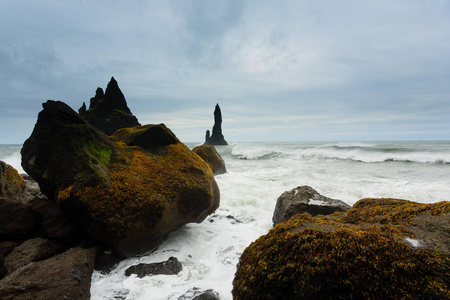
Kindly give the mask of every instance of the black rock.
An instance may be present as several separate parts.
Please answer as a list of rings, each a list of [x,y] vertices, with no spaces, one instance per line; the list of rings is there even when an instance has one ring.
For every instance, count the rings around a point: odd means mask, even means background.
[[[272,220],[274,225],[286,221],[296,214],[305,212],[310,214],[313,216],[320,214],[325,215],[331,214],[335,212],[343,212],[347,211],[352,207],[343,202],[344,201],[329,198],[321,195],[314,189],[308,186],[300,186],[292,190],[285,192],[278,198]]]
[[[112,77],[104,94],[101,88],[97,88],[95,97],[91,98],[89,108],[86,112],[86,106],[84,102],[83,105],[79,110],[80,115],[87,120],[90,124],[109,136],[119,129],[141,125],[136,118],[131,112],[127,105],[125,98],[118,85],[117,81]]]
[[[215,108],[214,115],[214,125],[212,130],[212,134],[209,138],[209,131],[206,132],[205,142],[204,145],[228,145],[228,143],[226,142],[222,133],[222,127],[221,129],[222,121],[222,117],[220,108],[218,104],[217,103]]]
[[[125,272],[125,276],[132,276],[130,275],[135,274],[140,278],[151,275],[176,275],[182,270],[182,266],[178,259],[174,257],[170,257],[167,261],[163,262],[147,264],[143,263],[129,267]]]

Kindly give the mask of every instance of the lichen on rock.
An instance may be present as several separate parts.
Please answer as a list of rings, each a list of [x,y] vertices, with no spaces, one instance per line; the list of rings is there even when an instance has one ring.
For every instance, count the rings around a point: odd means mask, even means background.
[[[449,202],[430,204],[420,204],[408,201],[391,199],[364,199],[359,202],[347,213],[339,212],[326,216],[320,215],[313,217],[307,213],[299,214],[280,224],[246,248],[240,259],[233,285],[233,299],[406,299],[415,299],[419,294],[421,299],[448,299],[450,295],[450,260],[448,251],[442,245],[448,245],[449,239],[448,229],[450,208]],[[420,239],[426,247],[417,248],[405,241],[405,237]],[[421,221],[429,216],[439,217],[438,226],[431,226]],[[429,232],[440,228],[441,242],[431,242],[435,237],[429,238]],[[427,219],[431,224],[436,220]]]
[[[219,206],[219,191],[212,172],[206,163],[177,139],[175,135],[163,124],[132,127],[119,130],[110,138],[94,128],[62,102],[49,101],[45,104],[31,137],[26,141],[22,150],[22,166],[37,181],[48,198],[57,202],[68,216],[93,239],[105,243],[126,256],[147,252],[158,243],[168,232],[188,222],[201,222]]]

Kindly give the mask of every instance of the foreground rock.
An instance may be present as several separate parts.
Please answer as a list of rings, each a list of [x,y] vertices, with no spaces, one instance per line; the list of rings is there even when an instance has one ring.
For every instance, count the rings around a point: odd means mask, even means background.
[[[228,145],[222,133],[222,116],[220,108],[218,104],[217,103],[214,112],[214,123],[212,131],[212,135],[210,135],[210,131],[208,129],[205,137],[205,141],[204,145]]]
[[[201,145],[203,146],[198,146],[193,149],[192,151],[198,155],[206,162],[207,162],[213,172],[214,175],[217,175],[226,173],[226,169],[225,162],[217,151],[214,146],[210,145]]]
[[[22,151],[22,166],[39,184],[43,193],[51,200],[59,204],[66,216],[93,239],[105,243],[126,256],[143,253],[155,247],[168,232],[188,222],[201,222],[219,206],[219,191],[213,175],[207,164],[180,142],[172,132],[162,124],[133,127],[119,130],[109,138],[89,124],[63,102],[49,100],[43,105],[44,110],[39,113],[38,120],[31,136],[24,144]]]
[[[37,262],[33,262],[19,269],[5,277],[0,282],[0,291],[1,299],[6,300],[15,299],[13,300],[30,299],[42,300],[53,299],[90,299],[90,292],[91,278],[93,270],[96,249],[89,249],[73,248],[64,253],[58,255],[46,260]]]
[[[309,186],[300,186],[284,193],[279,198],[278,197],[272,220],[274,225],[288,220],[294,215],[298,213],[308,213],[313,216],[320,214],[323,215],[328,215],[337,212],[343,212],[348,211],[351,207],[343,201],[329,198],[321,195],[315,190]]]
[[[101,88],[97,89],[95,97],[91,98],[89,109],[86,109],[85,102],[79,110],[80,115],[88,121],[92,125],[107,135],[111,135],[117,130],[123,128],[136,126],[140,125],[136,117],[131,112],[127,105],[125,98],[118,85],[117,81],[116,81],[113,76],[108,84],[104,94]]]
[[[41,238],[34,238],[24,242],[19,246],[15,248],[12,252],[5,257],[5,265],[9,274],[20,268],[32,262],[44,260],[53,256],[59,253],[62,249],[61,245],[57,243],[49,241],[45,239]]]
[[[143,263],[129,267],[125,272],[125,276],[130,276],[135,273],[140,279],[146,276],[155,275],[175,275],[182,271],[182,266],[176,257],[170,257],[167,261],[163,262],[147,264]]]
[[[189,290],[184,294],[177,299],[180,300],[220,300],[220,298],[219,294],[215,291],[211,289],[205,290],[203,291],[198,288],[193,288]]]
[[[288,221],[279,224],[246,248],[241,257],[233,284],[233,299],[426,299],[450,299],[450,202],[443,202],[432,204],[421,204],[403,200],[387,199],[363,199],[358,202],[346,213],[339,213],[327,216],[319,215],[314,217],[306,213],[296,215]]]

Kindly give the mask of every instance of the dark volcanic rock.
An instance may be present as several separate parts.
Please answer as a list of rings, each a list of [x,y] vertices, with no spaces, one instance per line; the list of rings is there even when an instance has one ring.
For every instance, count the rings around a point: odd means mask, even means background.
[[[11,240],[18,240],[27,238],[32,236],[38,229],[40,221],[40,215],[23,203],[12,200],[6,198],[0,197],[0,241]]]
[[[62,102],[48,101],[40,113],[32,134],[22,147],[22,166],[39,184],[43,192],[50,200],[58,203],[67,217],[80,229],[89,235],[93,240],[103,242],[124,255],[134,255],[148,251],[157,245],[163,237],[173,229],[190,222],[201,222],[219,206],[220,199],[218,187],[211,170],[205,162],[179,141],[171,131],[162,124],[119,129],[110,139],[92,126]]]
[[[222,127],[221,129],[222,121],[222,117],[220,108],[218,104],[217,103],[215,108],[214,115],[214,125],[212,131],[212,135],[208,138],[209,134],[207,130],[206,136],[206,140],[204,144],[205,145],[228,145],[228,143],[226,142],[222,133]]]
[[[177,299],[180,300],[220,300],[219,294],[215,291],[211,289],[205,290],[203,291],[198,288],[193,288],[189,290],[184,294]]]
[[[58,299],[90,299],[90,292],[91,278],[93,270],[96,250],[95,248],[89,249],[73,248],[63,253],[43,261],[33,262],[23,267],[8,275],[0,281],[0,293],[2,300],[24,300],[33,299],[37,300]]]
[[[125,272],[125,276],[132,276],[130,275],[135,274],[140,278],[151,275],[175,275],[179,273],[182,269],[182,265],[181,264],[176,257],[170,257],[167,261],[163,262],[146,264],[143,263],[129,267]]]
[[[111,249],[105,250],[107,249],[99,249],[95,262],[95,270],[100,271],[105,274],[107,274],[111,272],[115,267],[118,263],[125,259],[125,257],[116,251]]]
[[[107,165],[117,151],[117,146],[102,133],[90,125],[79,115],[63,102],[49,100],[43,104],[43,109],[38,116],[38,120],[30,137],[25,142],[21,151],[22,159],[22,168],[38,182],[42,192],[50,199],[54,200],[59,196],[55,193],[62,188],[66,188],[73,185],[74,181],[81,177],[85,181],[102,182],[109,185],[109,179]]]
[[[306,213],[296,215],[287,221],[280,223],[245,249],[240,259],[233,284],[233,299],[426,299],[450,299],[450,267],[449,262],[450,246],[450,201],[431,204],[424,204],[395,199],[361,199],[349,211],[325,216],[320,214],[314,217]]]
[[[4,255],[2,256],[4,257],[10,253],[13,249],[19,245],[19,243],[14,241],[4,241],[0,243],[0,255]]]
[[[19,246],[15,248],[12,252],[5,257],[5,265],[9,274],[16,270],[32,262],[44,260],[53,256],[62,251],[61,244],[56,243],[40,238],[34,238],[24,242]]]
[[[0,280],[7,274],[7,270],[5,264],[4,265],[4,260],[3,255],[0,254]]]
[[[302,213],[306,212],[314,216],[319,214],[326,215],[336,212],[343,212],[347,211],[352,207],[340,200],[332,199],[321,195],[314,189],[308,186],[300,186],[290,191],[284,192],[279,198],[278,197],[272,220],[275,225],[281,222],[286,221],[294,215],[298,213]]]
[[[101,88],[97,88],[95,97],[91,98],[89,110],[86,110],[85,102],[79,110],[80,115],[96,128],[108,135],[112,134],[117,130],[123,128],[136,126],[140,125],[136,117],[131,112],[127,105],[125,98],[118,85],[116,80],[112,77],[108,85],[104,94]]]
[[[222,158],[213,145],[203,145],[202,146],[198,146],[193,149],[192,151],[196,153],[198,155],[206,162],[207,162],[213,172],[214,175],[217,175],[226,173],[226,169],[224,160]]]

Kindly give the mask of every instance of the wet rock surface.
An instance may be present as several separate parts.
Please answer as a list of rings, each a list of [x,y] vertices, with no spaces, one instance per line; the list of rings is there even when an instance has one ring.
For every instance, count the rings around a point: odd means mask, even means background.
[[[319,214],[324,215],[328,215],[337,212],[343,212],[348,211],[351,207],[343,201],[329,198],[321,195],[310,186],[300,186],[282,194],[277,200],[272,220],[274,225],[288,220],[297,213],[308,213],[314,216]]]
[[[125,272],[125,276],[130,276],[135,273],[140,279],[146,276],[155,275],[175,275],[182,271],[182,265],[176,257],[170,257],[167,261],[163,262],[154,263],[146,264],[142,263],[134,266],[129,267]]]

